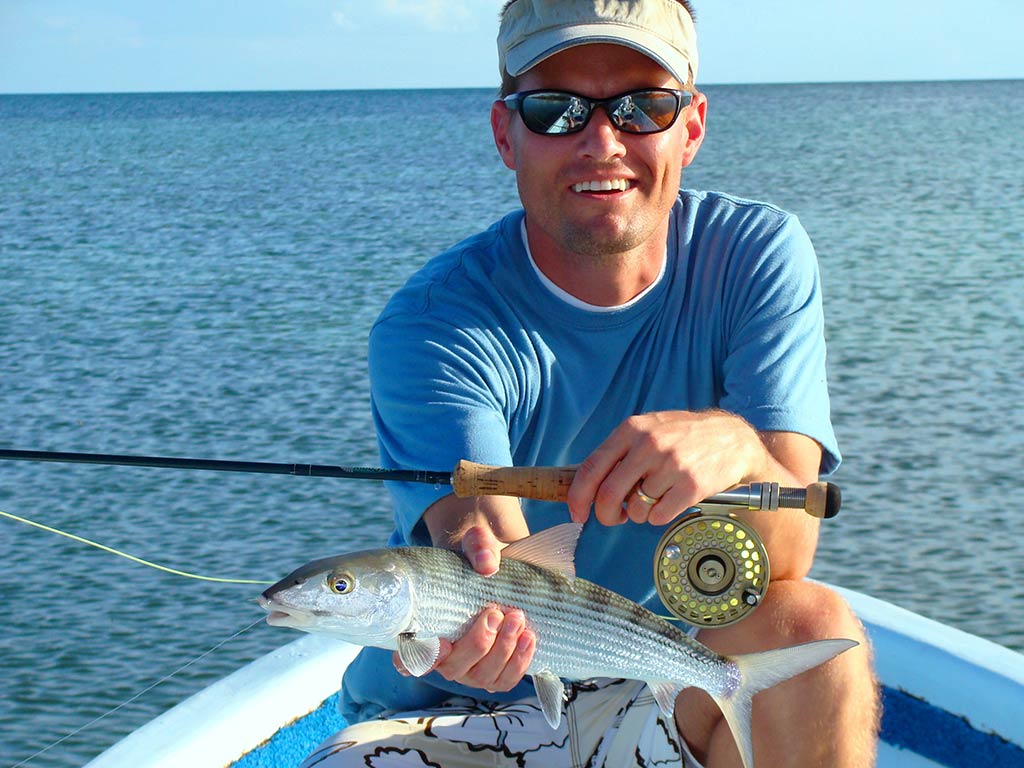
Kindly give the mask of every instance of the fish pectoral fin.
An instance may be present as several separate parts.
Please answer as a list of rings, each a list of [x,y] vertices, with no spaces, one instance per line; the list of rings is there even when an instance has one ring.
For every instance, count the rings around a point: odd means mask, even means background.
[[[680,693],[685,687],[675,682],[669,681],[646,681],[662,713],[666,718],[671,719],[674,714],[675,701]]]
[[[429,637],[419,638],[414,633],[409,632],[398,635],[398,653],[403,666],[412,675],[418,677],[424,675],[432,669],[437,661],[440,650],[440,639],[436,637]]]
[[[553,729],[557,729],[561,721],[563,703],[566,698],[564,683],[559,676],[549,670],[544,670],[532,676],[533,681],[542,712],[547,722]]]

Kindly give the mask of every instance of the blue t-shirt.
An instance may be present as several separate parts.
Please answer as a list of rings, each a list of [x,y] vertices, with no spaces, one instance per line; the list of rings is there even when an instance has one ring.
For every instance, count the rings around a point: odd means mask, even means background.
[[[652,411],[722,409],[741,415],[759,431],[790,431],[810,436],[823,447],[821,474],[834,472],[840,459],[829,417],[820,281],[812,243],[795,217],[774,207],[716,193],[683,191],[671,213],[665,273],[642,297],[626,306],[598,311],[570,304],[549,289],[534,269],[521,236],[522,211],[513,213],[430,261],[394,295],[371,330],[369,356],[373,411],[384,467],[449,470],[461,459],[496,465],[540,466],[578,464],[628,416]],[[664,528],[630,523],[606,528],[591,518],[580,537],[576,558],[578,574],[662,613],[652,579],[653,551]],[[367,648],[349,668],[344,679],[344,711],[351,720],[365,719],[384,709],[423,707],[468,690],[433,674],[421,679],[401,678],[392,667],[391,652]],[[451,489],[427,485],[389,483],[397,525],[390,544],[431,544],[420,516]],[[522,500],[529,529],[535,531],[569,520],[566,504]],[[517,698],[532,692],[528,682],[509,693],[491,698]]]

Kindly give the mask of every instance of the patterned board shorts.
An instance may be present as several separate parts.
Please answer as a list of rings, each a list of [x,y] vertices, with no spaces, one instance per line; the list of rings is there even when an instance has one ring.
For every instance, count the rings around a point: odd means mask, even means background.
[[[568,684],[567,701],[560,727],[554,731],[546,722],[535,697],[502,703],[457,696],[432,709],[390,713],[387,717],[350,726],[328,738],[302,763],[302,768],[617,768],[636,765],[663,768],[701,768],[678,734],[674,722],[665,720],[647,686],[639,681],[602,679]]]

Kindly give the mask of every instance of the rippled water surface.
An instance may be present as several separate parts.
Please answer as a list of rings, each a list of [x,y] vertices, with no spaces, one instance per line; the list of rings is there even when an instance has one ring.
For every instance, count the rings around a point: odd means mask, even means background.
[[[388,296],[418,264],[517,205],[514,180],[495,155],[487,123],[488,91],[457,91],[0,97],[0,447],[373,466],[377,457],[369,413],[364,349],[368,327]],[[880,597],[1017,649],[1024,649],[1022,473],[1024,368],[1024,82],[709,87],[709,137],[683,183],[772,201],[799,214],[818,249],[825,289],[834,418],[846,460],[834,479],[844,488],[844,513],[826,525],[814,575]],[[8,520],[0,520],[0,755],[15,763],[97,718],[260,617],[253,586],[209,584],[173,577]],[[389,503],[380,485],[368,482],[111,467],[0,462],[0,508],[165,564],[212,575],[274,580],[306,559],[381,542],[389,528]],[[259,625],[29,764],[77,766],[154,714],[295,635]]]

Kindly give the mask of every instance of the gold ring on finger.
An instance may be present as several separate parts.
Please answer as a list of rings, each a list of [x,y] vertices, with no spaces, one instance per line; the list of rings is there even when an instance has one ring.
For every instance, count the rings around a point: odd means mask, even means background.
[[[661,497],[653,497],[644,492],[639,484],[638,484],[635,492],[638,498],[643,502],[649,505],[653,505],[657,504]]]

